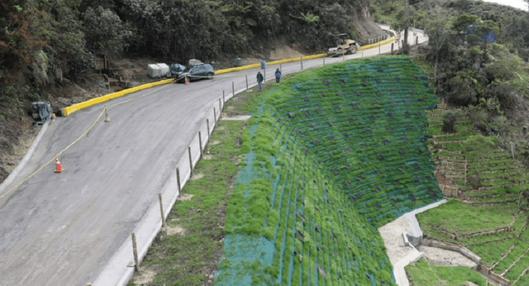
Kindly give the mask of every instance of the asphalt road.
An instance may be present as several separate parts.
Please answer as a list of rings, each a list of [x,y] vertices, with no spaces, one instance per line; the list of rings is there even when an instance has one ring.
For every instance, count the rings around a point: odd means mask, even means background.
[[[157,203],[158,194],[175,176],[175,168],[187,154],[187,147],[200,128],[205,133],[205,118],[213,119],[213,106],[217,106],[223,90],[230,94],[234,81],[236,91],[245,87],[245,75],[249,76],[250,84],[255,83],[256,69],[217,76],[212,80],[194,82],[189,85],[171,84],[140,92],[108,103],[111,122],[105,123],[100,118],[104,105],[79,112],[68,118],[59,118],[50,125],[29,161],[11,184],[0,193],[0,285],[10,286],[21,285],[84,285],[97,279],[109,266],[109,262],[124,245],[150,208]],[[52,159],[60,151],[75,142],[61,157],[65,170],[63,174],[53,174],[54,164],[47,165],[28,180],[23,179]],[[288,74],[300,71],[300,63],[283,64],[283,73]],[[345,59],[378,55],[379,47],[350,56]],[[305,69],[323,65],[322,59],[303,62]],[[114,280],[98,279],[106,285],[115,284]],[[380,53],[389,52],[390,45],[380,47]],[[266,73],[271,77],[276,67],[271,65]],[[342,58],[327,59],[326,63],[342,61]],[[87,135],[82,136],[92,124],[93,127]]]

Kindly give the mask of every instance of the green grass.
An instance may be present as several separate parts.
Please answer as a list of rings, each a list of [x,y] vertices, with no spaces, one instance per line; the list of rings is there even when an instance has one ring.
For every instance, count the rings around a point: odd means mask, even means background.
[[[481,274],[471,269],[464,267],[440,266],[435,266],[431,264],[423,259],[407,267],[406,269],[411,285],[416,286],[464,286],[465,282],[469,281],[481,286],[487,285],[486,280]]]
[[[508,226],[512,221],[513,210],[509,208],[487,207],[488,206],[478,207],[473,207],[456,200],[451,200],[441,207],[433,209],[425,213],[419,214],[418,217],[423,226],[423,230],[429,233],[435,232],[437,228],[453,231],[462,234],[474,232],[482,230],[492,229],[499,226]]]

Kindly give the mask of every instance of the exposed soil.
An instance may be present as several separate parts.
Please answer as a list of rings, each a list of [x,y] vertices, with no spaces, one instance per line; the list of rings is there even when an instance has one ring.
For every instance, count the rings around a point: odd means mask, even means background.
[[[477,264],[471,260],[461,254],[457,252],[432,247],[424,246],[420,246],[419,249],[424,255],[425,258],[433,264],[451,266],[462,266],[472,268],[476,268]]]

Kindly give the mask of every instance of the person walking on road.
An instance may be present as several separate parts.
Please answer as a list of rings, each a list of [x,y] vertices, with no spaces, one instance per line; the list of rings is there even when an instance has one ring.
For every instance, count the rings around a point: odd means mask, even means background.
[[[259,71],[257,74],[257,81],[260,92],[262,90],[262,86],[263,84],[264,78],[263,74]]]
[[[280,83],[282,75],[282,72],[281,71],[278,67],[275,72],[275,75],[276,83]]]

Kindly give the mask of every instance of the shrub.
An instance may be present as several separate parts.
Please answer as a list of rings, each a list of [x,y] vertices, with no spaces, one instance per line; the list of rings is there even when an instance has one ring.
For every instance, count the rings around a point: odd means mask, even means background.
[[[455,113],[453,112],[446,112],[445,114],[444,112],[443,118],[442,131],[446,133],[455,133],[456,131],[455,125],[456,125],[457,118]]]

